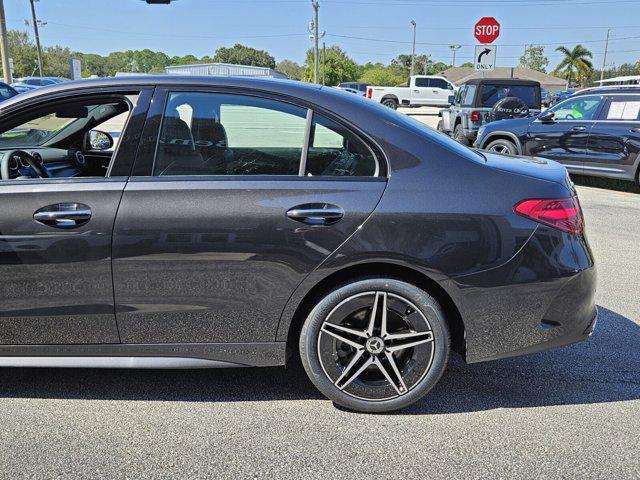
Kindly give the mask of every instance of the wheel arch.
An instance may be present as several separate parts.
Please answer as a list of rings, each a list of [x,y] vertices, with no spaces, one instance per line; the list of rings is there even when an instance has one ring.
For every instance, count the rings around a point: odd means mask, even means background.
[[[492,141],[501,139],[510,141],[514,143],[516,147],[518,155],[522,155],[522,145],[520,141],[516,135],[510,132],[501,131],[497,131],[488,134],[483,141],[479,148],[484,149]]]
[[[389,99],[396,101],[398,103],[400,103],[399,98],[394,94],[387,94],[383,96],[380,101],[381,103]]]
[[[443,309],[450,332],[452,349],[464,356],[466,351],[465,334],[465,327],[460,313],[452,298],[443,287],[426,275],[409,267],[392,263],[376,262],[355,265],[343,268],[325,277],[315,284],[304,296],[296,307],[287,327],[286,340],[291,353],[297,356],[297,346],[300,332],[309,312],[319,300],[331,291],[342,285],[358,278],[377,277],[388,277],[409,283],[425,291],[435,298]],[[286,319],[282,318],[281,324]]]

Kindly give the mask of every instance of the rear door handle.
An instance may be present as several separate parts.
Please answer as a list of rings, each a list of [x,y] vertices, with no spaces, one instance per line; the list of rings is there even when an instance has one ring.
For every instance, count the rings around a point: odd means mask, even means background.
[[[585,131],[586,129],[586,127],[584,126],[575,126],[571,129],[574,131]]]
[[[33,215],[34,220],[45,225],[57,228],[66,229],[75,228],[87,223],[92,218],[92,211],[87,205],[79,203],[57,203],[59,204],[50,205],[43,207],[35,212]]]
[[[287,217],[293,220],[312,225],[330,225],[335,223],[344,217],[344,210],[335,205],[329,204],[304,204],[289,209],[286,213]]]

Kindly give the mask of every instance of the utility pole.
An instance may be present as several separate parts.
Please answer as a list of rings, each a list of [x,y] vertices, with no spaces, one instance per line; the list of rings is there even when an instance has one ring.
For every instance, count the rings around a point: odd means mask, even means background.
[[[38,23],[35,10],[34,1],[36,0],[30,0],[30,3],[32,15],[32,19],[37,50],[38,58],[38,65],[40,77],[44,76],[43,75],[43,69],[42,52],[39,35],[38,28]]]
[[[325,42],[323,42],[322,47],[322,83],[323,87],[325,85],[326,73],[326,51]]]
[[[602,82],[604,79],[604,71],[606,67],[606,59],[608,51],[608,47],[609,37],[611,29],[609,28],[606,35],[605,46],[602,64],[600,79],[600,84],[602,87]]]
[[[10,56],[4,9],[3,0],[0,0],[0,54],[2,57],[2,64],[3,70],[4,82],[8,84],[12,83],[12,79],[10,63]]]
[[[324,37],[325,32],[319,32],[319,4],[317,0],[312,0],[312,5],[314,9],[314,20],[311,21],[309,25],[309,31],[311,34],[311,38],[315,39],[314,40],[314,83],[318,84],[319,78],[319,39]]]
[[[452,67],[455,67],[456,57],[456,51],[461,48],[461,45],[455,44],[449,46],[453,53],[452,63]]]
[[[414,75],[415,56],[416,40],[416,22],[412,19],[410,22],[413,28],[413,45],[411,61],[410,73],[410,77]]]

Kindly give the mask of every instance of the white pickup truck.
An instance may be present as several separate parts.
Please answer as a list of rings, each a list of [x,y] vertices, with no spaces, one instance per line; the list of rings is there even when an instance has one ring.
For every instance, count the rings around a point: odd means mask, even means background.
[[[399,106],[415,107],[428,105],[439,106],[449,106],[449,97],[453,95],[457,89],[448,79],[440,76],[416,75],[409,77],[408,86],[390,87],[383,87],[369,86],[367,90],[367,97],[390,108],[395,109]]]

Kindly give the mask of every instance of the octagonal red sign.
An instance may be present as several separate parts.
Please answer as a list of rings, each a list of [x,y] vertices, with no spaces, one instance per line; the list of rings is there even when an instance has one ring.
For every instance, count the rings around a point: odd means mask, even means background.
[[[476,24],[474,28],[474,36],[480,43],[485,44],[490,44],[498,38],[500,31],[500,25],[496,19],[492,17],[482,17]]]

